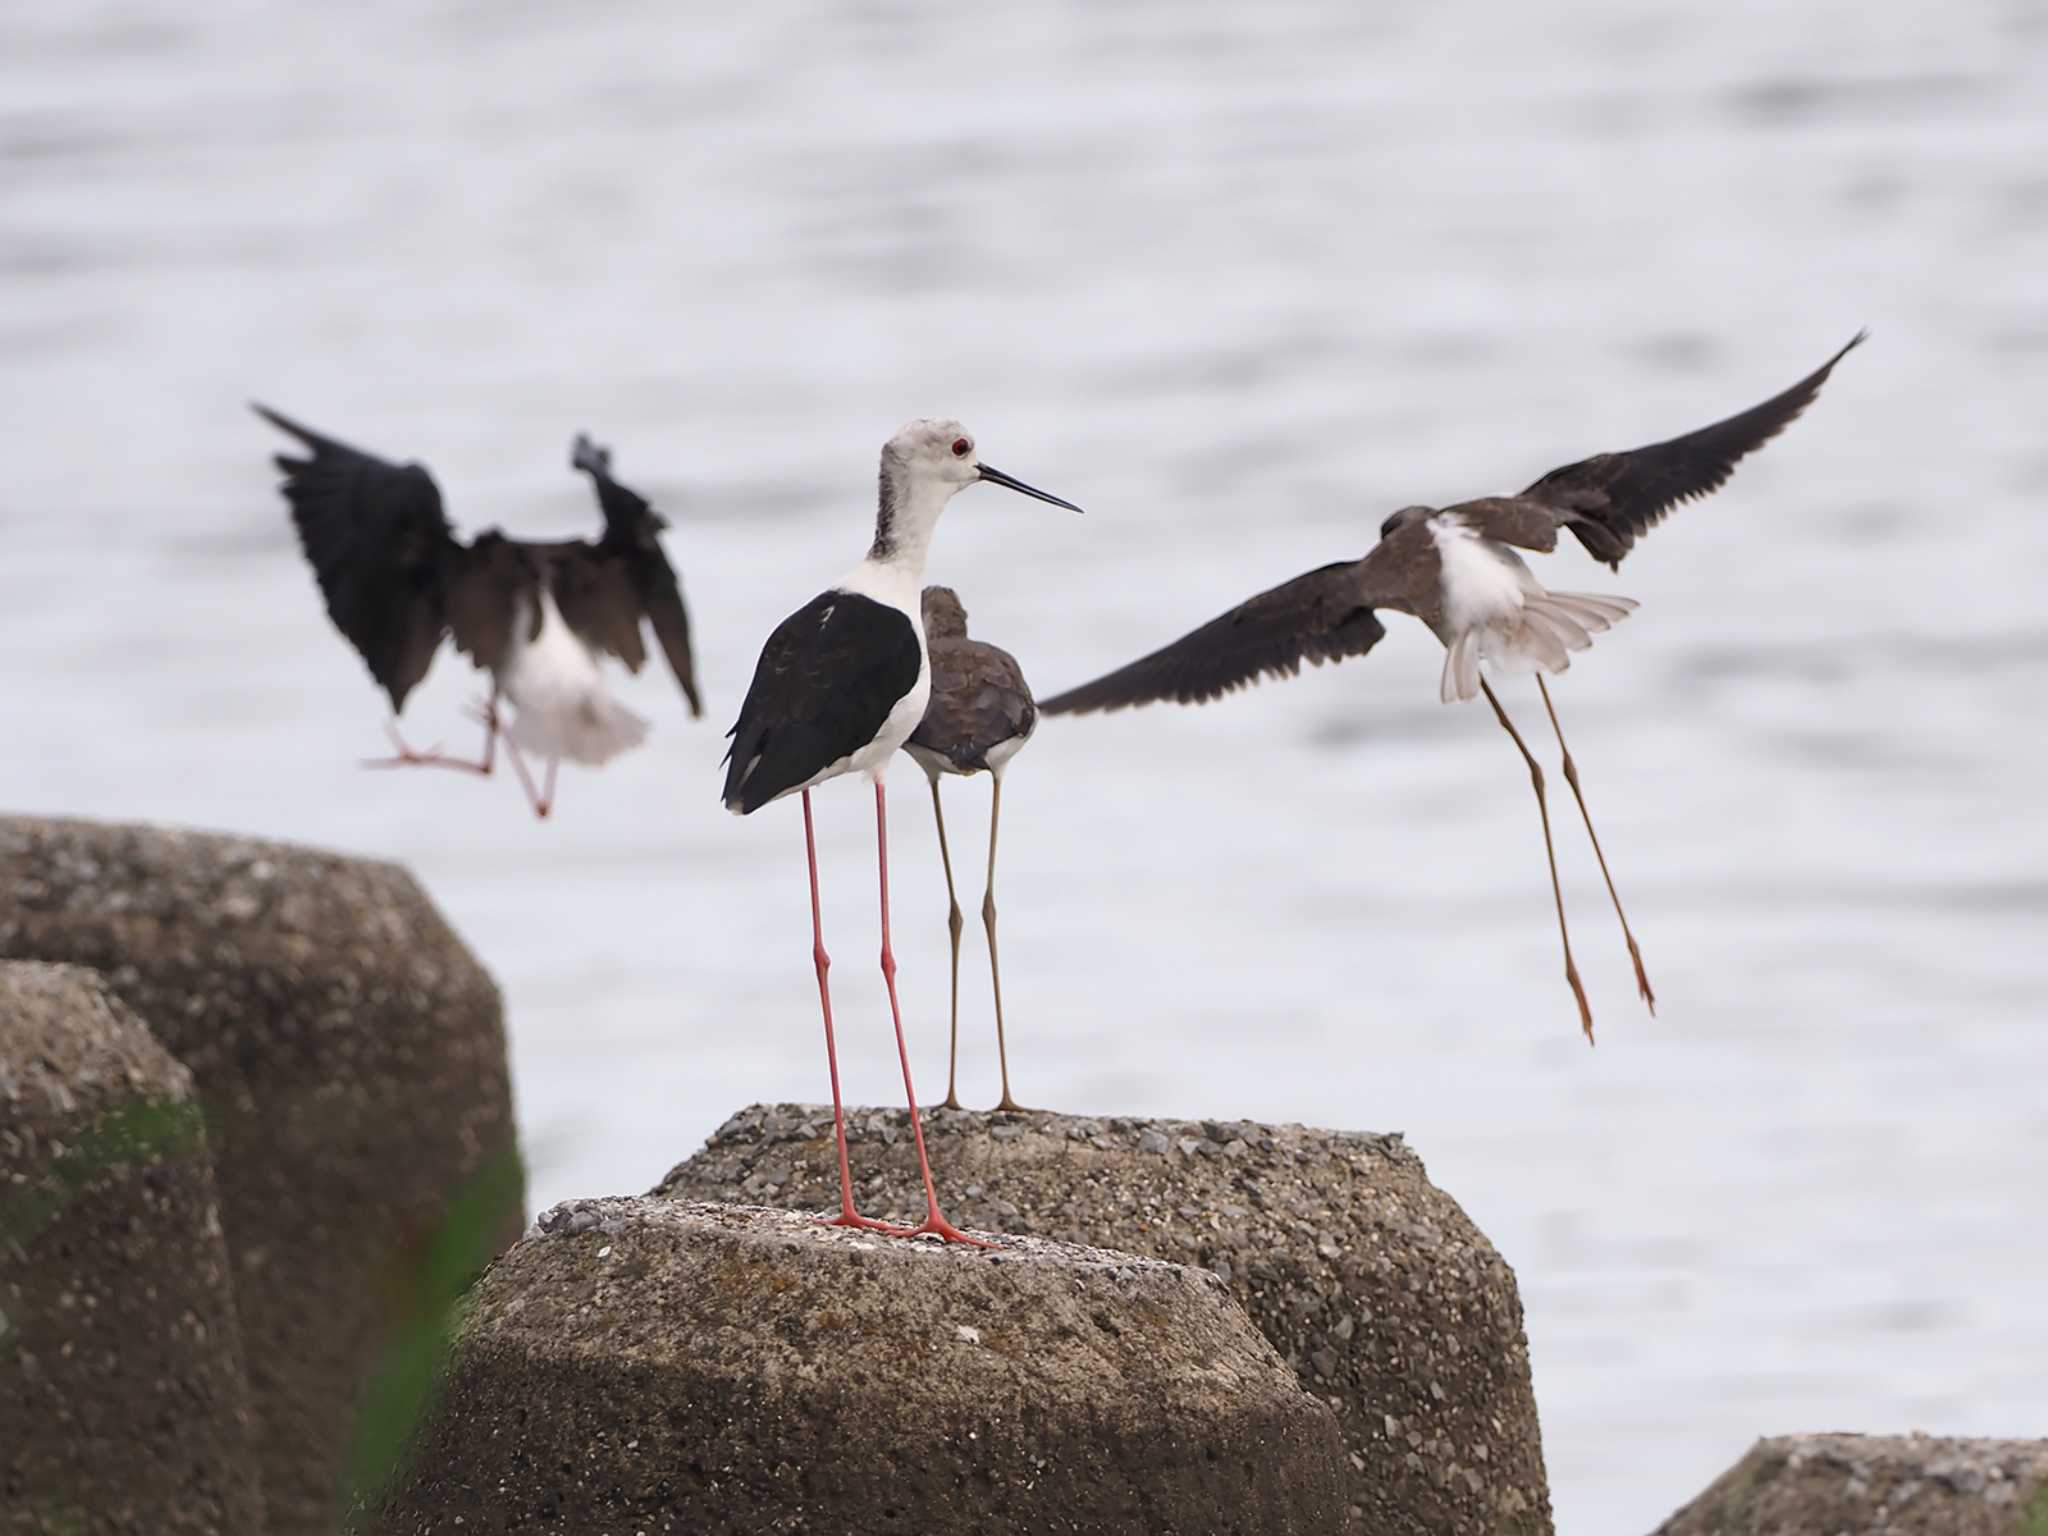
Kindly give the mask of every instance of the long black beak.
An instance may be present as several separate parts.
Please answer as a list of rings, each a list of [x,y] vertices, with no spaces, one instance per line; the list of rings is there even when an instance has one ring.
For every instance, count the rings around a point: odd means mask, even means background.
[[[996,484],[1077,513],[1082,513],[1083,509],[1068,501],[1032,486],[984,463],[978,466],[979,477],[983,480]]]

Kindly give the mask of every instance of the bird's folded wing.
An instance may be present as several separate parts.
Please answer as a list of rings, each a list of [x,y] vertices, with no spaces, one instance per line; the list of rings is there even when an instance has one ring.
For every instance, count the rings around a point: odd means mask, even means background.
[[[1529,486],[1521,495],[1552,509],[1595,557],[1617,567],[1638,536],[1655,526],[1679,503],[1708,495],[1725,483],[1740,460],[1775,437],[1810,405],[1842,356],[1866,339],[1862,331],[1822,366],[1790,388],[1751,409],[1684,436],[1621,453],[1605,453],[1551,471]]]
[[[259,404],[256,413],[303,444],[309,456],[277,455],[275,462],[286,477],[283,486],[304,553],[315,571],[331,620],[359,652],[397,711],[428,669],[445,628],[443,583],[447,561],[457,549],[437,487],[428,471],[418,464],[396,465],[315,432]]]
[[[905,613],[866,597],[842,591],[826,592],[784,620],[768,639],[734,727],[722,800],[730,807],[747,813],[790,791],[875,740],[898,702],[915,688],[923,662],[917,631]]]
[[[1152,702],[1203,703],[1249,685],[1261,678],[1296,675],[1304,661],[1314,664],[1365,654],[1385,634],[1361,582],[1362,562],[1335,562],[1268,590],[1167,646],[1098,679],[1038,703],[1047,714],[1072,714],[1117,709]]]

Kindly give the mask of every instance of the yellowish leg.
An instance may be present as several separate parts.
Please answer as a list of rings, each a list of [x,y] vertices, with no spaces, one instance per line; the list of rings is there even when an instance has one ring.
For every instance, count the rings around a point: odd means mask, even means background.
[[[1543,772],[1504,710],[1489,684],[1482,678],[1480,684],[1500,723],[1514,741],[1528,767],[1538,804],[1564,953],[1565,974],[1578,1006],[1583,1030],[1589,1042],[1593,1041],[1593,1023],[1589,1005],[1572,957],[1546,803]]]
[[[1002,776],[1000,768],[991,771],[993,783],[987,880],[982,912],[989,950],[1002,1088],[1002,1096],[996,1108],[1000,1111],[1029,1112],[1013,1098],[1008,1077],[996,925],[997,912],[994,896],[995,871],[1001,799]]]
[[[1613,880],[1605,860],[1584,799],[1575,764],[1562,732],[1558,717],[1541,673],[1536,679],[1561,749],[1563,773],[1575,797],[1600,868],[1621,925],[1634,968],[1640,994],[1653,1015],[1655,1011],[1655,996],[1647,976],[1639,947],[1631,931]]]
[[[951,944],[951,1019],[949,1057],[949,1087],[942,1107],[957,1109],[963,1108],[957,1094],[957,1054],[960,945],[964,919],[957,902],[940,797],[940,774],[929,774],[933,806],[949,899],[948,921]]]

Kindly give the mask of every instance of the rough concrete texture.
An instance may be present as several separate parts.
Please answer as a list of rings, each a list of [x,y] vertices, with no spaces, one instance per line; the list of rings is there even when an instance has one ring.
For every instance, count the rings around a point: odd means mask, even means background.
[[[1659,1527],[1654,1536],[1966,1536],[2048,1536],[2048,1441],[1819,1434],[1765,1438],[1690,1504]]]
[[[448,1204],[485,1169],[515,1155],[500,1004],[496,988],[403,869],[251,839],[143,827],[38,819],[0,819],[0,958],[63,960],[95,967],[194,1076],[212,1144],[248,1362],[265,1498],[273,1536],[328,1536],[366,1379]],[[516,1180],[495,1225],[499,1245],[515,1237],[522,1218]]]
[[[919,1533],[1243,1533],[1254,1536],[1334,1532],[1342,1518],[1342,1449],[1330,1413],[1306,1395],[1212,1276],[1177,1266],[1032,1238],[981,1251],[829,1227],[807,1214],[640,1198],[577,1202],[553,1209],[482,1281],[455,1345],[447,1388],[386,1504],[358,1528],[393,1534],[543,1530],[574,1536],[619,1532]]]
[[[938,1111],[926,1116],[929,1151],[947,1214],[959,1222],[1141,1253],[1214,1270],[1311,1392],[1334,1408],[1346,1440],[1349,1465],[1348,1529],[1384,1536],[1530,1536],[1552,1528],[1521,1308],[1512,1271],[1452,1199],[1429,1183],[1420,1159],[1398,1137],[1252,1124]],[[837,1208],[837,1177],[829,1107],[753,1106],[730,1119],[697,1155],[670,1172],[658,1192],[690,1199],[760,1200],[791,1209]],[[920,1190],[906,1112],[854,1111],[849,1156],[865,1214],[922,1214]]]
[[[242,1355],[211,1167],[189,1076],[89,970],[0,962],[0,1531],[10,1536],[103,1533],[247,1533],[261,1525]]]

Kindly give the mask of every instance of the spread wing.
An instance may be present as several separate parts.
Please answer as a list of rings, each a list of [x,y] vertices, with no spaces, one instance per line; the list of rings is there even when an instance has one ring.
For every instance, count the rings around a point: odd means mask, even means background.
[[[1201,704],[1250,685],[1261,677],[1295,676],[1304,660],[1314,665],[1365,654],[1384,634],[1361,578],[1363,562],[1336,562],[1270,589],[1165,647],[1096,680],[1039,702],[1042,712],[1055,715],[1111,710],[1157,701]]]
[[[677,576],[658,538],[669,524],[642,496],[611,478],[609,451],[579,434],[572,451],[572,466],[590,474],[607,525],[603,537],[580,555],[567,555],[557,575],[556,596],[566,621],[584,637],[617,656],[636,673],[646,658],[639,625],[643,617],[650,623],[695,718],[703,711],[695,677],[688,617]]]
[[[1638,537],[1656,525],[1679,503],[1709,495],[1727,481],[1739,461],[1775,437],[1810,405],[1840,360],[1867,337],[1863,331],[1813,373],[1780,394],[1747,411],[1683,436],[1626,452],[1603,454],[1550,471],[1521,494],[1554,510],[1594,556],[1616,567]]]
[[[516,615],[522,610],[518,597],[523,589],[530,603],[539,583],[532,545],[509,539],[494,529],[479,535],[469,546],[453,551],[446,565],[445,608],[448,626],[458,648],[480,668],[496,671],[505,660]]]
[[[312,565],[332,621],[359,652],[397,712],[428,669],[445,629],[444,580],[451,557],[459,554],[433,477],[420,464],[395,465],[312,431],[259,404],[253,410],[306,447],[309,457],[277,454],[275,462],[286,478],[282,486],[307,560]]]
[[[860,595],[835,590],[820,595],[783,621],[766,642],[738,718],[728,735],[732,738],[722,798],[727,808],[744,815],[808,783],[813,777],[875,740],[898,701],[915,689],[924,662],[917,632],[905,613]]]
[[[906,745],[919,746],[949,758],[963,768],[985,761],[988,753],[1005,742],[1028,736],[1035,727],[1038,711],[1019,665],[1010,653],[983,641],[940,641],[931,645],[932,689],[925,715]]]

